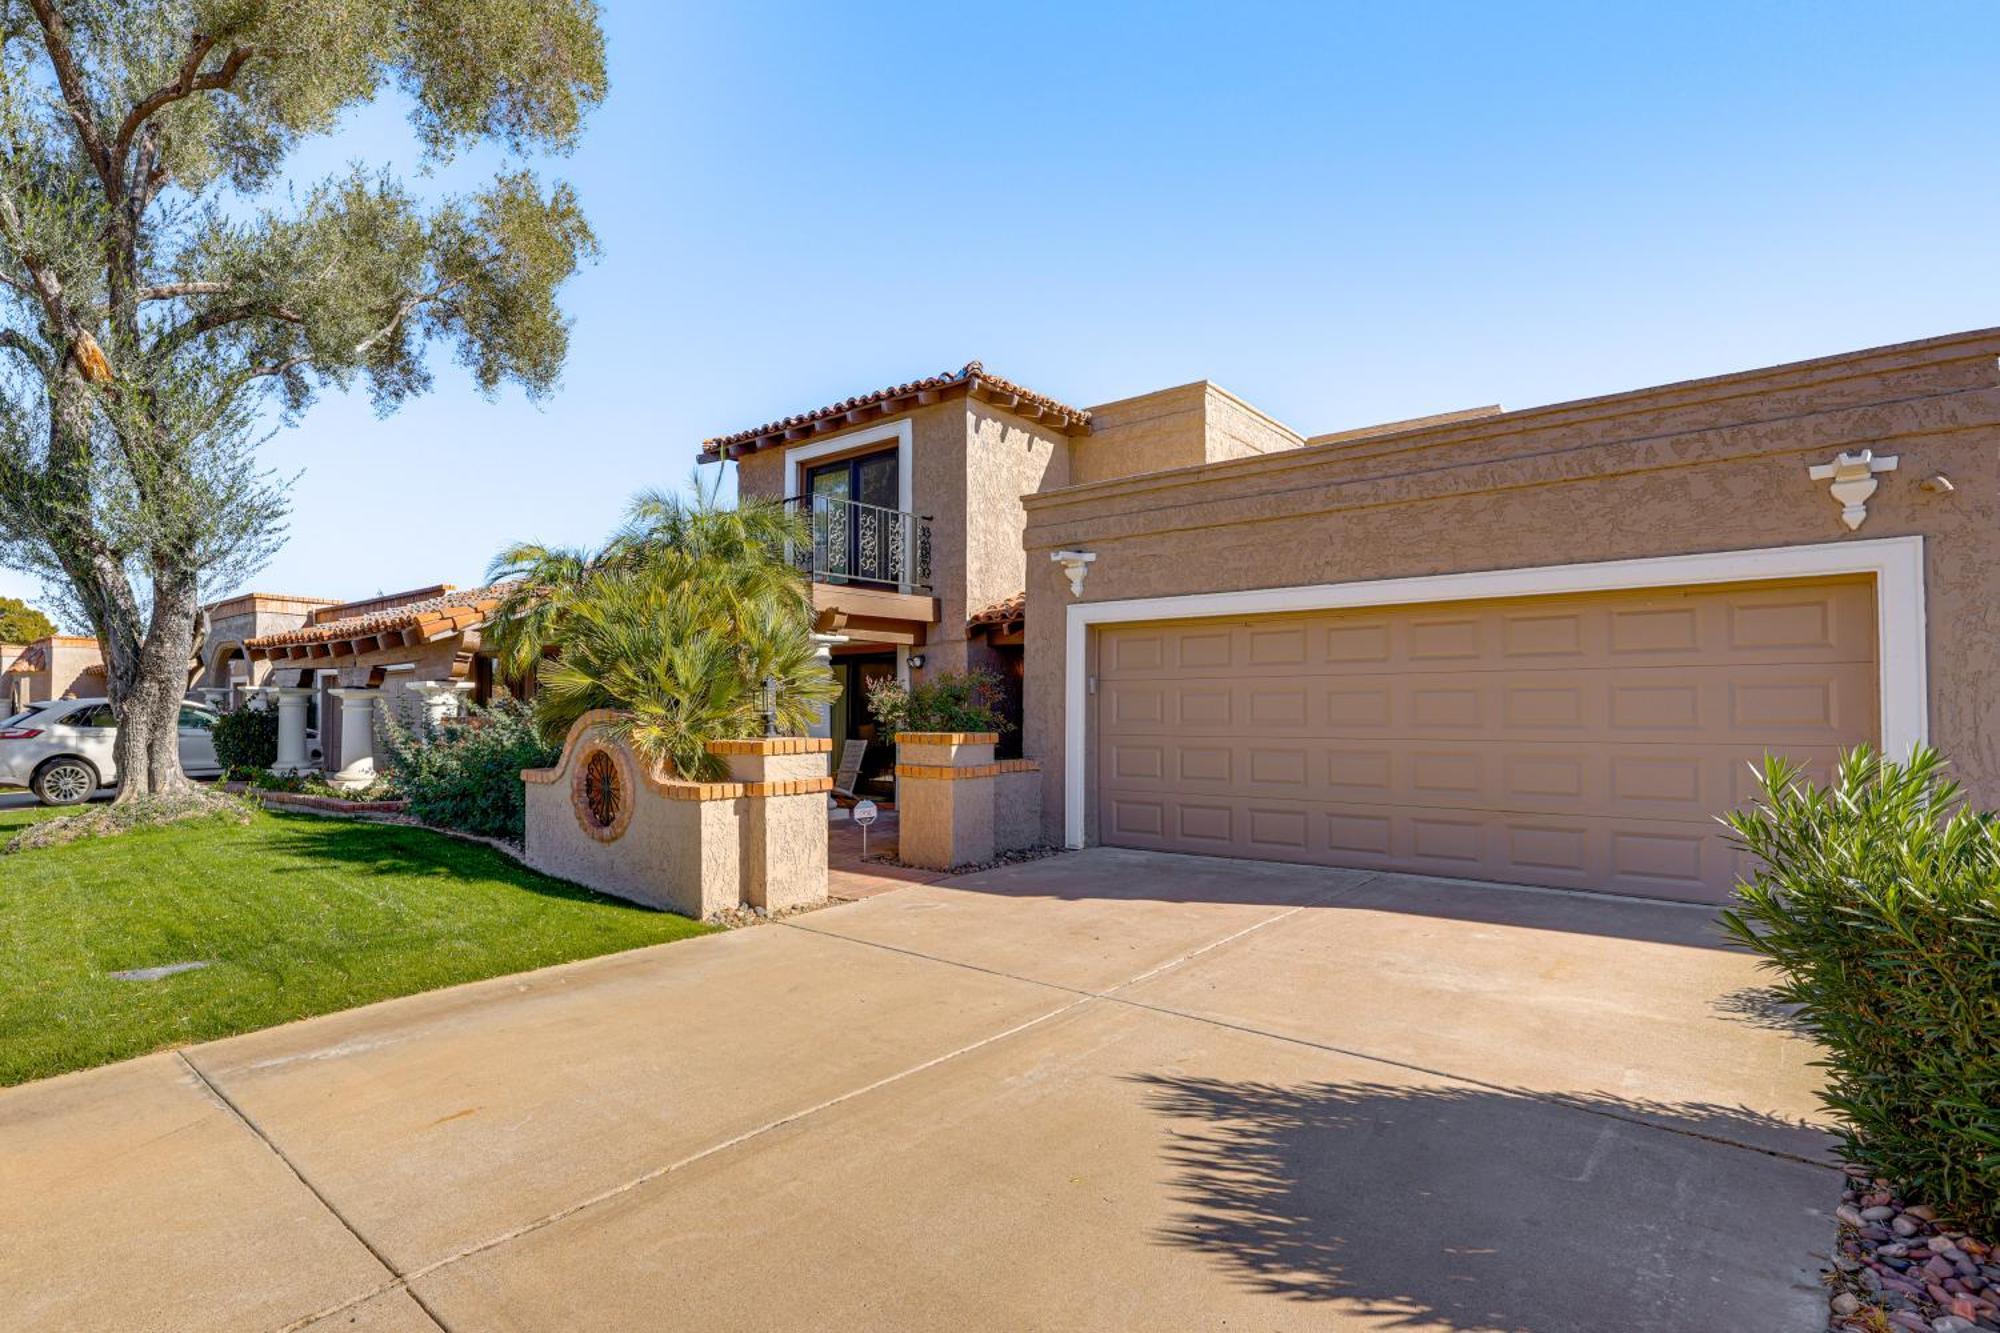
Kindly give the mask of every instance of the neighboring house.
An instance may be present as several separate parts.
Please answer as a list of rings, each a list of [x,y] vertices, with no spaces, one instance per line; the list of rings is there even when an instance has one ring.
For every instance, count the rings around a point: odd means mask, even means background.
[[[253,662],[245,645],[252,640],[295,630],[311,622],[317,614],[339,607],[336,599],[250,592],[228,598],[207,608],[209,623],[194,684],[197,688],[221,692],[262,683],[269,671],[265,663]]]
[[[0,645],[0,716],[17,711],[28,704],[70,697],[85,697],[101,694],[105,688],[104,666],[96,639],[86,636],[51,635],[28,645]]]
[[[458,713],[464,701],[489,703],[496,687],[492,656],[481,651],[479,630],[499,600],[500,588],[459,589],[442,584],[352,602],[255,592],[233,596],[207,607],[208,625],[199,660],[190,662],[190,691],[218,705],[240,701],[245,690],[267,690],[277,699],[280,717],[280,767],[344,773],[357,786],[372,778],[378,698],[394,717],[406,723]],[[0,646],[0,701],[9,713],[28,702],[104,693],[106,680],[94,638],[57,636],[28,646]]]
[[[742,493],[805,497],[820,535],[808,557],[836,661],[920,654],[928,666],[1020,665],[1025,752],[1042,763],[1044,833],[1051,839],[1719,901],[1741,866],[1713,819],[1748,795],[1750,763],[1774,751],[1823,773],[1842,748],[1866,742],[1899,755],[1923,738],[1942,746],[1975,802],[2000,806],[2000,331],[1982,331],[1547,407],[1467,412],[1305,438],[1210,384],[1191,385],[1080,411],[968,368],[707,442],[704,457],[737,459]],[[930,575],[867,566],[856,536],[868,504],[930,539]]]
[[[458,712],[461,700],[487,704],[495,691],[493,658],[481,650],[479,631],[505,591],[500,585],[467,589],[441,584],[359,601],[331,604],[253,594],[221,604],[212,614],[210,672],[236,669],[230,643],[239,642],[253,685],[276,688],[281,706],[281,766],[291,767],[287,728],[302,725],[317,736],[318,755],[306,754],[311,766],[349,775],[357,782],[371,775],[375,740],[371,724],[377,697],[403,722]],[[258,631],[233,641],[222,632],[223,623],[238,624],[245,615],[298,616],[287,628],[255,627]]]

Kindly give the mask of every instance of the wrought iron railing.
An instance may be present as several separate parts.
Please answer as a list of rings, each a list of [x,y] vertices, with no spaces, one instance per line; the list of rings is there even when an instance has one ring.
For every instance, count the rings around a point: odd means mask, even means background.
[[[889,587],[905,592],[929,592],[931,579],[931,523],[927,516],[814,494],[790,500],[808,516],[811,540],[794,546],[793,557],[798,567],[814,581]]]

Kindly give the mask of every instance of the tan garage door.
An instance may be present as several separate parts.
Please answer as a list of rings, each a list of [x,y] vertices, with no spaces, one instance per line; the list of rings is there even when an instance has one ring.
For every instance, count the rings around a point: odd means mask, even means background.
[[[1798,758],[1822,774],[1838,749],[1878,739],[1873,585],[1864,579],[1675,589],[1104,627],[1098,636],[1094,791],[1098,840],[1121,846],[1376,868],[1707,901],[1725,898],[1739,868],[1712,817],[1752,791],[1746,765],[1770,751]]]

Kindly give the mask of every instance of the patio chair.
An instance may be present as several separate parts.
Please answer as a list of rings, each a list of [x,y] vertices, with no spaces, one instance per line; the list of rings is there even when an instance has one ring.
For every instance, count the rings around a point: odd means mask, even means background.
[[[843,742],[832,790],[835,795],[854,801],[860,799],[855,790],[869,742],[864,739],[850,739]]]

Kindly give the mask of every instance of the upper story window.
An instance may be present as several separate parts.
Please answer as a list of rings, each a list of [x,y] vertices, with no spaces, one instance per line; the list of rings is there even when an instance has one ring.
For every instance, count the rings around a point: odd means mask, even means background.
[[[899,512],[900,484],[898,453],[893,449],[810,466],[804,479],[813,532],[813,575],[821,578],[897,586],[911,582],[907,567],[910,516]]]

